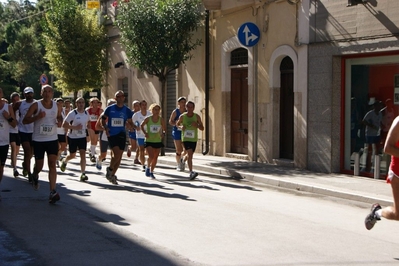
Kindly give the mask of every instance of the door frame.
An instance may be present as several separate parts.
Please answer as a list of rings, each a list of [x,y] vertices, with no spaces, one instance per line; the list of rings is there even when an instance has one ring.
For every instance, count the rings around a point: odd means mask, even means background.
[[[241,148],[242,152],[233,151],[233,146],[230,151],[236,153],[246,155],[248,155],[248,148],[249,144],[248,139],[248,134],[249,130],[250,129],[246,128],[246,138],[244,138],[241,136],[244,140],[246,139],[246,144],[245,145],[243,141]],[[247,99],[247,103],[243,106],[247,106],[245,116],[246,114],[247,118],[246,122],[247,126],[245,127],[248,127],[249,121],[249,116],[248,109],[249,111],[248,99],[249,95],[248,94],[248,84],[246,88]],[[241,72],[245,72],[247,77],[246,79],[248,80],[248,68],[240,67],[238,68],[232,68],[230,71],[232,72],[236,70],[240,71]],[[232,135],[233,135],[233,131],[232,124],[233,120],[234,119],[230,119],[231,125],[231,130],[230,141],[233,142]],[[231,104],[233,99],[234,94],[231,94],[230,100]],[[232,112],[233,108],[230,108],[230,117],[232,118]],[[240,94],[243,90],[243,89],[240,85]],[[240,119],[240,123],[244,120]],[[245,108],[243,108],[242,111],[245,111]],[[242,97],[242,94],[238,95]],[[231,146],[233,145],[231,144],[229,145]]]
[[[227,111],[222,113],[222,133],[225,137],[220,150],[216,150],[215,154],[221,154],[223,156],[231,150],[231,118],[230,114],[231,92],[231,68],[244,67],[248,69],[248,106],[251,106],[254,104],[254,63],[254,47],[244,47],[239,41],[237,36],[233,36],[222,44],[221,49],[221,89],[222,97],[221,101],[222,105],[222,109]],[[248,50],[248,65],[230,66],[230,53],[237,48],[244,48]],[[249,118],[248,125],[248,139],[252,139],[253,135],[254,121]],[[248,144],[248,156],[251,161],[254,159],[254,149],[253,147],[254,143]],[[249,117],[253,117],[253,110],[249,107],[248,114]]]
[[[280,77],[280,66],[282,61],[286,56],[290,57],[294,65],[293,87],[294,95],[294,146],[293,162],[294,166],[300,168],[306,168],[308,159],[307,134],[307,108],[308,104],[307,101],[308,97],[307,84],[308,80],[307,73],[307,60],[308,52],[306,46],[297,48],[294,50],[290,45],[281,45],[274,50],[270,58],[269,69],[269,85],[272,105],[271,110],[279,110],[279,102],[281,82]],[[280,154],[279,145],[280,141],[279,136],[279,130],[274,131],[271,129],[275,128],[279,129],[280,114],[276,112],[273,112],[272,116],[272,121],[270,121],[271,139],[269,147],[268,156],[271,160],[278,159]],[[298,62],[301,62],[301,69],[298,68]],[[301,76],[299,85],[299,76]]]

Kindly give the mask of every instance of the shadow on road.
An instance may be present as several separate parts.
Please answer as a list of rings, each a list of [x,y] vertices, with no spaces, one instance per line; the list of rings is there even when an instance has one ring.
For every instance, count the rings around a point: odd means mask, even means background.
[[[43,180],[44,174],[40,181],[41,187],[39,191],[34,191],[25,179],[20,179],[4,177],[1,184],[2,194],[2,200],[0,204],[0,232],[7,232],[5,237],[0,237],[0,254],[8,254],[0,257],[0,265],[108,265],[123,264],[146,265],[190,265],[190,262],[176,256],[171,256],[172,252],[165,250],[125,230],[121,231],[117,226],[126,226],[130,225],[121,214],[111,213],[106,213],[95,206],[91,206],[79,198],[90,196],[91,190],[77,191],[66,188],[61,182],[57,186],[62,198],[55,206],[47,203],[48,191],[48,183]],[[149,195],[188,200],[194,201],[183,195],[163,193],[124,185],[116,186],[90,182],[91,185],[100,186],[105,189],[126,190],[144,193]],[[8,245],[3,245],[2,241],[7,241]],[[122,184],[130,182],[121,181]]]

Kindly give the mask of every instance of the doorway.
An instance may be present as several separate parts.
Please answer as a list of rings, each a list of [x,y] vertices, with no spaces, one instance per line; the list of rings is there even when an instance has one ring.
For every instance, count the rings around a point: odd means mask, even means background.
[[[293,160],[294,131],[294,110],[293,73],[294,67],[293,62],[290,57],[286,56],[282,61],[280,65],[280,77],[281,81],[280,96],[280,149],[280,158]]]
[[[236,153],[244,154],[248,154],[248,68],[232,68],[231,71],[231,152]]]

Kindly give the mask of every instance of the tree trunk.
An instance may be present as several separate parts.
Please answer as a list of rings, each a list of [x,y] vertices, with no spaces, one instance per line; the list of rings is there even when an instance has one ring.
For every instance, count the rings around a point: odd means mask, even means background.
[[[75,102],[76,103],[78,92],[76,89],[74,92],[74,98],[72,104],[71,102],[72,106],[74,106]]]

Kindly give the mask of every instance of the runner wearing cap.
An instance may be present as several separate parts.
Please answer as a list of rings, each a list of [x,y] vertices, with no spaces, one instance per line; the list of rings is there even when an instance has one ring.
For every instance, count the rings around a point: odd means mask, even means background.
[[[24,177],[28,176],[29,182],[32,182],[32,175],[30,170],[31,168],[31,159],[33,155],[32,138],[33,128],[33,124],[23,124],[23,120],[25,117],[27,112],[30,107],[36,100],[33,98],[34,94],[34,90],[30,87],[26,87],[24,90],[24,95],[25,99],[21,101],[17,102],[12,106],[14,111],[14,113],[18,113],[19,117],[18,126],[19,134],[22,146],[24,153],[24,161],[22,162],[22,166],[23,170],[22,173]]]

